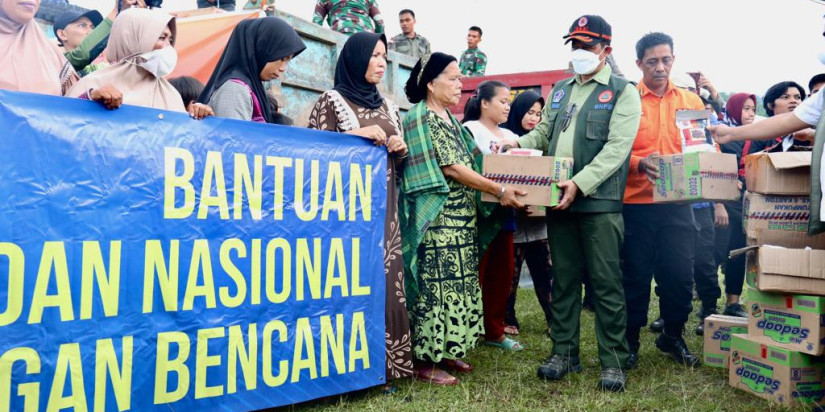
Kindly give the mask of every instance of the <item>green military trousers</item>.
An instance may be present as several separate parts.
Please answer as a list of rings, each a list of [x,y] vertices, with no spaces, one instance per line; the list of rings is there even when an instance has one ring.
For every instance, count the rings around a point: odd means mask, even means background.
[[[623,368],[630,352],[626,337],[626,320],[627,316],[620,262],[620,251],[623,240],[624,225],[621,213],[597,213],[553,212],[548,210],[547,219],[548,237],[555,274],[553,283],[551,308],[552,312],[551,338],[553,343],[552,353],[569,356],[579,356],[580,336],[580,319],[582,296],[582,282],[585,271],[589,274],[594,293],[595,318],[599,357],[602,368],[612,367]]]

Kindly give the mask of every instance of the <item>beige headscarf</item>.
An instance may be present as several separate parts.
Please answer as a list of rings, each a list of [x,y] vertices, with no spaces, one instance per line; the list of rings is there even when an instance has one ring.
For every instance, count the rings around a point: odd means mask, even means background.
[[[76,72],[54,44],[52,44],[33,19],[22,25],[10,19],[0,9],[0,89],[29,92],[53,95],[63,95],[78,79]]]
[[[112,85],[123,94],[123,104],[182,112],[186,111],[179,93],[166,79],[156,77],[151,73],[138,65],[139,55],[153,50],[155,44],[165,28],[170,26],[173,42],[176,32],[175,18],[166,12],[137,8],[122,11],[114,22],[111,31],[107,51],[107,56],[112,65],[92,73],[82,79],[69,90],[68,96],[77,97],[92,89],[106,85]]]

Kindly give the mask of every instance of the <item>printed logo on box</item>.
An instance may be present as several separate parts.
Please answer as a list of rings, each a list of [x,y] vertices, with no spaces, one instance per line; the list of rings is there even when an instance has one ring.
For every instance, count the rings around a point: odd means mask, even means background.
[[[737,376],[741,377],[741,382],[755,393],[763,393],[772,394],[779,390],[781,386],[781,381],[773,378],[773,370],[770,366],[746,359],[742,359],[737,352],[733,352],[731,361],[733,365],[742,365],[736,368],[736,372]]]
[[[758,312],[758,316],[754,316],[754,318],[761,318],[764,313],[764,318],[760,319],[756,325],[757,329],[762,330],[762,335],[770,338],[776,342],[787,344],[801,344],[810,336],[810,330],[801,326],[801,319],[798,315],[767,309]],[[758,303],[752,304],[752,312],[754,307],[759,307]]]

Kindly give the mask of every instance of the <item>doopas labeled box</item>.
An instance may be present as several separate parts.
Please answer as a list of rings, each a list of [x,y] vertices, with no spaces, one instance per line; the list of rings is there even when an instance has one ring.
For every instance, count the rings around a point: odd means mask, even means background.
[[[783,294],[763,292],[752,288],[748,292],[748,335],[752,337],[764,337],[770,340],[774,345],[812,355],[825,355],[825,296]]]
[[[659,156],[655,158],[659,168],[659,177],[656,181],[653,196],[654,203],[679,202],[721,201],[732,200],[739,198],[740,194],[738,186],[738,167],[735,155],[731,154],[704,152],[689,153],[663,156]]]
[[[813,357],[802,353],[774,346],[765,338],[758,338],[735,334],[731,338],[731,353],[729,373],[729,385],[755,395],[789,407],[812,405],[821,405],[825,399],[825,359]]]
[[[748,319],[740,317],[717,315],[712,315],[704,318],[704,327],[703,364],[712,367],[726,368],[729,366],[730,344],[731,334],[745,334],[748,330]]]

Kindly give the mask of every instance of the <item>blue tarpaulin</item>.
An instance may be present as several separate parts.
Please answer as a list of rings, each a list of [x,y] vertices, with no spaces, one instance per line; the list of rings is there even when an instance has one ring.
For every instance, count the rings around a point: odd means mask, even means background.
[[[383,228],[386,206],[386,149],[348,135],[215,118],[196,121],[183,114],[126,106],[110,112],[95,102],[0,91],[0,386],[0,411],[73,407],[77,410],[249,410],[285,405],[378,385],[385,381]]]

